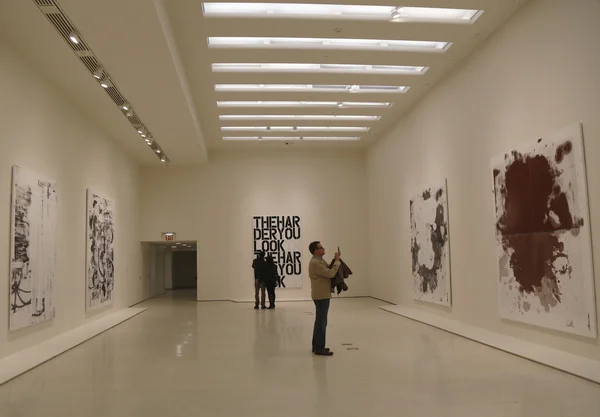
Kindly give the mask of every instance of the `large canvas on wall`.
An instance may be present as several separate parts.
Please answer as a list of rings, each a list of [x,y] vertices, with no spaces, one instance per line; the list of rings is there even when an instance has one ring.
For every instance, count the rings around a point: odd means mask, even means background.
[[[413,294],[415,299],[447,306],[451,306],[451,286],[448,218],[448,204],[445,180],[442,184],[424,189],[410,200],[411,243],[413,285]]]
[[[114,247],[115,239],[113,202],[92,190],[87,190],[87,263],[86,309],[91,310],[112,304],[114,293]]]
[[[255,256],[260,250],[264,250],[267,254],[273,256],[281,281],[277,284],[281,288],[302,288],[302,257],[301,220],[299,216],[253,216],[253,252]]]
[[[53,288],[56,266],[57,191],[55,182],[41,178],[36,174],[18,166],[13,166],[11,227],[11,248],[9,318],[10,331],[16,330],[54,318]]]
[[[499,280],[499,308],[501,317],[584,336],[596,337],[596,313],[587,187],[582,130],[579,124],[561,132],[495,158],[492,162],[494,183]]]

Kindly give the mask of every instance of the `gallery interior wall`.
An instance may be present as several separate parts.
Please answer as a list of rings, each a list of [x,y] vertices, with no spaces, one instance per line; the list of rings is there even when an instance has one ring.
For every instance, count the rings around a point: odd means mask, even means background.
[[[461,68],[430,94],[382,140],[369,150],[367,157],[369,232],[369,268],[371,295],[395,303],[446,316],[455,320],[600,360],[600,345],[597,340],[582,338],[499,319],[497,304],[497,264],[494,228],[493,181],[489,160],[493,157],[579,122],[583,123],[595,265],[596,299],[600,300],[600,170],[600,55],[597,41],[600,37],[600,3],[596,0],[534,0],[521,11]],[[453,307],[449,309],[413,300],[412,291],[409,206],[409,198],[421,188],[444,178],[448,180],[449,217]]]
[[[0,270],[3,278],[0,287],[0,358],[69,330],[101,316],[141,301],[144,295],[141,265],[141,248],[139,242],[139,212],[140,168],[126,156],[68,99],[44,77],[42,69],[34,68],[6,43],[4,39],[0,39],[0,141],[2,148],[0,159]],[[53,291],[56,317],[52,320],[14,332],[8,332],[8,321],[11,194],[11,167],[16,164],[29,169],[43,177],[57,181],[58,198],[57,267]],[[86,190],[89,186],[113,199],[116,211],[115,300],[112,307],[86,314],[85,301],[86,266],[85,255],[86,241]]]
[[[288,151],[213,153],[207,166],[143,170],[142,179],[142,241],[160,241],[161,232],[176,232],[178,240],[198,241],[198,300],[253,300],[253,240],[252,217],[258,215],[300,216],[303,253],[303,289],[279,289],[278,299],[310,299],[310,285],[307,272],[309,258],[308,245],[312,240],[321,240],[328,251],[327,257],[332,256],[338,245],[354,274],[348,281],[349,290],[345,296],[368,296],[366,241],[366,182],[364,154],[334,151],[304,153],[300,148]]]

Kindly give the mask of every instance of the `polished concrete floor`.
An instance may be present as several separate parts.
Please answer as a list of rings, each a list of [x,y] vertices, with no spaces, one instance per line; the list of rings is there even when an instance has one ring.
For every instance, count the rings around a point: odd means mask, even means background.
[[[310,351],[313,304],[305,302],[280,303],[275,311],[253,310],[252,305],[223,302],[196,303],[189,292],[178,292],[145,302],[148,311],[0,387],[0,417],[176,417],[181,416],[290,417],[335,416],[418,417],[600,417],[600,386],[380,310],[380,302],[370,299],[340,299],[332,301],[327,345],[336,353],[333,357],[314,357]]]

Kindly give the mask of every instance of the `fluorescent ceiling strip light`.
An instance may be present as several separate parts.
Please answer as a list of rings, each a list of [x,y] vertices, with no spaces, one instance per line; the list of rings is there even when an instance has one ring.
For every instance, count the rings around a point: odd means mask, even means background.
[[[231,91],[240,92],[249,91],[272,92],[329,92],[342,93],[346,92],[357,93],[407,93],[409,86],[393,86],[379,85],[375,86],[367,85],[320,85],[298,84],[215,84],[215,91]]]
[[[365,132],[370,130],[370,127],[350,126],[339,126],[341,127],[333,126],[227,126],[220,129],[223,131],[277,131],[281,132],[304,131],[316,132],[323,131],[340,131],[338,132],[346,131],[350,132],[351,131],[356,132],[361,131]]]
[[[300,136],[292,137],[274,137],[276,136],[267,137],[251,136],[253,137],[243,136],[233,136],[229,137],[223,137],[223,140],[228,141],[254,141],[258,140],[271,141],[287,141],[302,140],[317,141],[338,140],[336,141],[345,140],[360,140],[360,137],[298,137]]]
[[[313,64],[291,63],[214,63],[212,66],[212,72],[265,72],[269,73],[286,72],[315,73],[350,73],[373,74],[410,74],[421,75],[426,73],[429,67],[417,66],[372,65],[360,64]]]
[[[364,120],[369,120],[373,121],[381,119],[381,116],[361,115],[219,115],[220,120]]]
[[[466,9],[437,8],[425,7],[403,7],[368,5],[316,4],[274,3],[239,3],[227,2],[219,3],[207,2],[203,4],[205,16],[253,17],[260,18],[321,18],[341,20],[418,21],[440,21],[460,23],[473,23],[484,11]]]
[[[217,101],[217,107],[322,107],[329,108],[336,107],[347,108],[351,107],[358,108],[384,108],[393,106],[391,102],[347,102],[325,101]]]
[[[449,48],[452,43],[437,41],[397,40],[361,39],[317,38],[266,37],[209,37],[208,40],[209,47],[265,48],[290,49],[290,48],[309,49],[345,49],[368,50],[388,50],[392,51],[413,50],[418,50],[443,52]]]

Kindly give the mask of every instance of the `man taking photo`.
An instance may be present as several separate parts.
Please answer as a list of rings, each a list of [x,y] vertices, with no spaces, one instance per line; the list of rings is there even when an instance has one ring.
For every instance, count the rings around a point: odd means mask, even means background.
[[[309,276],[311,284],[311,295],[316,307],[315,321],[314,326],[312,344],[312,351],[317,355],[328,356],[332,356],[333,352],[326,348],[326,334],[327,320],[331,296],[331,279],[335,277],[340,266],[340,253],[336,251],[333,265],[330,269],[328,263],[322,258],[325,254],[325,249],[319,241],[315,241],[309,244],[309,251],[313,256],[309,264]]]

